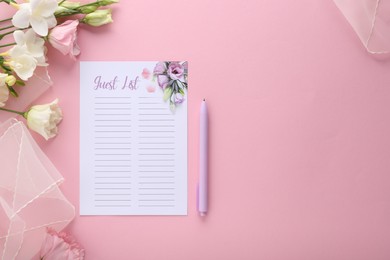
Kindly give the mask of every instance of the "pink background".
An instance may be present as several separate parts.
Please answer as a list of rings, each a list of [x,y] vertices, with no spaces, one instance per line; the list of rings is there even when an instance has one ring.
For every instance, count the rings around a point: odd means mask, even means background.
[[[83,28],[79,32],[79,43],[82,49],[79,61],[100,60],[188,60],[190,68],[188,206],[188,217],[168,216],[76,217],[68,229],[86,249],[87,259],[170,259],[257,259],[320,260],[325,259],[390,260],[390,159],[390,61],[378,60],[367,54],[359,39],[332,1],[303,0],[299,1],[169,0],[123,0],[113,11],[115,23],[99,29]],[[40,145],[67,180],[61,189],[79,211],[79,64],[49,48],[50,72],[55,84],[38,102],[48,102],[56,97],[60,98],[65,117],[58,137],[48,142],[34,134]],[[207,98],[210,114],[210,214],[203,220],[197,215],[195,204],[195,193],[198,165],[198,118],[200,99]]]

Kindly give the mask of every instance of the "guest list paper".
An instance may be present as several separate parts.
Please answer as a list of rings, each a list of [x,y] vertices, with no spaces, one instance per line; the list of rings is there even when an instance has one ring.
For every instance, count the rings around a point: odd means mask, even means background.
[[[187,215],[187,62],[147,62],[81,62],[80,67],[80,215]]]

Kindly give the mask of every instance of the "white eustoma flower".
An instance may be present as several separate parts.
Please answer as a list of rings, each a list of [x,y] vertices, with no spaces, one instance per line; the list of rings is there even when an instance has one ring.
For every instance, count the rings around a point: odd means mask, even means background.
[[[29,29],[25,34],[22,30],[17,30],[13,33],[14,39],[15,41],[18,46],[26,48],[29,53],[37,60],[37,65],[40,66],[46,66],[45,48],[44,43],[45,45],[45,42],[43,38],[37,36],[33,29]]]
[[[8,74],[0,73],[0,107],[6,106],[5,105],[5,104],[9,97],[9,90],[7,85],[6,84],[6,79],[8,76]]]
[[[58,130],[57,125],[61,122],[62,118],[62,112],[58,104],[58,99],[55,99],[54,101],[48,104],[32,106],[25,116],[27,120],[27,124],[30,129],[40,134],[47,140],[57,135]]]
[[[29,2],[20,4],[12,4],[19,9],[13,17],[12,22],[14,26],[23,29],[31,26],[36,33],[41,36],[47,36],[48,32],[48,29],[54,27],[57,23],[57,21],[54,14],[57,9],[58,5],[57,0],[30,0]]]
[[[4,64],[9,65],[22,80],[28,80],[33,74],[36,68],[38,63],[37,61],[26,48],[18,45],[16,45],[8,52],[9,58]]]

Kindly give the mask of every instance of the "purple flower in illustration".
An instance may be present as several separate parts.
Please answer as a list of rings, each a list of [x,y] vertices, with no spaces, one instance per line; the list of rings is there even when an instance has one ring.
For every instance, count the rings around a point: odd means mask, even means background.
[[[177,93],[173,95],[173,101],[175,104],[179,104],[183,103],[185,99],[183,95],[181,93]]]
[[[166,88],[169,82],[169,77],[166,75],[158,75],[157,78],[158,83],[161,88],[164,89]]]
[[[188,62],[183,62],[173,61],[171,62],[158,62],[155,66],[153,73],[154,75],[154,79],[157,79],[158,84],[164,92],[163,101],[169,101],[171,111],[174,112],[177,106],[185,101],[185,92],[188,86],[187,80],[188,72]]]
[[[167,73],[171,79],[175,80],[179,80],[184,81],[184,77],[185,67],[181,64],[178,62],[171,62],[168,67]]]
[[[153,74],[154,73],[156,75],[160,75],[165,74],[167,70],[167,66],[165,62],[158,62],[155,67],[154,70]]]

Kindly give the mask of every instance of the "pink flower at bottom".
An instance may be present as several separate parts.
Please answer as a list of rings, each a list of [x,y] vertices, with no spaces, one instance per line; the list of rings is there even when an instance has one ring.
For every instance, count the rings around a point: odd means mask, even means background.
[[[70,236],[63,232],[57,233],[53,228],[48,228],[47,231],[46,238],[42,246],[40,253],[40,259],[45,260],[83,260],[85,253],[83,248]]]
[[[64,55],[68,55],[74,59],[78,55],[80,54],[80,49],[76,42],[77,38],[77,28],[79,24],[79,20],[68,20],[63,23],[57,26],[51,30],[48,36],[48,40],[53,47],[58,50]]]

